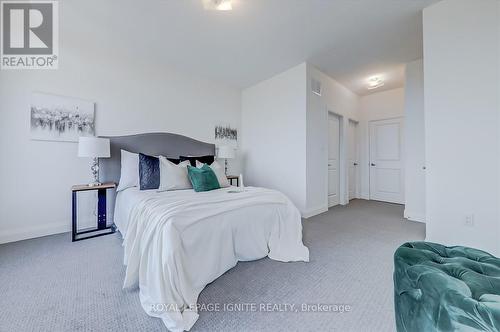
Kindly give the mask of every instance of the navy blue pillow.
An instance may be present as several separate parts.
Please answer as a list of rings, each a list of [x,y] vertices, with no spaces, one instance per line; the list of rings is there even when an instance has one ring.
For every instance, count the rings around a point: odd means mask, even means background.
[[[208,155],[204,156],[180,156],[179,158],[181,162],[188,160],[190,161],[191,166],[196,167],[196,161],[198,161],[203,164],[206,164],[211,165],[214,161],[214,156],[212,155]]]
[[[139,154],[139,174],[140,190],[158,189],[160,184],[160,178],[159,159],[158,157],[150,156],[142,154]]]
[[[160,177],[159,158],[157,157],[147,155],[140,153],[139,156],[139,170],[140,190],[158,189],[160,184]],[[177,159],[166,158],[170,161],[178,165],[181,160]]]

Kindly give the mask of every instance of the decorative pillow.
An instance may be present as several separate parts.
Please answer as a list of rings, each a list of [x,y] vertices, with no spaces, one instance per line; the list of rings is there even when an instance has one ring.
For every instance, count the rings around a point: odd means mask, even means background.
[[[160,184],[160,174],[159,161],[158,157],[150,156],[140,153],[139,156],[139,174],[140,190],[158,189]]]
[[[143,154],[139,154],[139,180],[140,190],[155,189],[159,189],[160,180],[160,176],[159,157],[151,156]],[[165,158],[175,164],[179,164],[180,160],[173,158]]]
[[[213,170],[216,176],[220,186],[222,188],[230,187],[230,183],[225,174],[224,168],[216,161],[214,161],[209,167]],[[198,168],[202,168],[204,164],[198,161],[196,161],[196,167]]]
[[[166,159],[176,165],[180,164],[181,160],[177,158],[178,159],[174,158],[166,158]]]
[[[121,168],[119,184],[116,191],[121,191],[131,187],[139,187],[139,155],[125,150],[121,150]]]
[[[173,190],[188,189],[192,188],[191,182],[189,181],[188,174],[187,166],[189,165],[189,161],[183,161],[177,165],[173,163],[166,158],[162,156],[159,157],[160,165],[160,180],[159,191],[168,191]]]
[[[191,166],[196,167],[196,161],[198,161],[205,164],[212,164],[214,161],[215,160],[213,155],[208,155],[204,156],[181,156],[179,157],[181,162],[189,159]]]
[[[187,166],[189,179],[192,185],[193,189],[197,192],[201,192],[214,190],[220,188],[220,186],[216,176],[212,169],[208,165],[204,164],[201,168],[197,168],[189,165]]]

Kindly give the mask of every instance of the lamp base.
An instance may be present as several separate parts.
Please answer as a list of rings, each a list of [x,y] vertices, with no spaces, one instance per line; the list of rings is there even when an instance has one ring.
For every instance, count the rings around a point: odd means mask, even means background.
[[[98,186],[103,184],[100,182],[99,181],[99,169],[98,158],[93,158],[93,163],[91,168],[92,176],[93,174],[93,179],[94,181],[88,184],[89,187],[93,187]]]

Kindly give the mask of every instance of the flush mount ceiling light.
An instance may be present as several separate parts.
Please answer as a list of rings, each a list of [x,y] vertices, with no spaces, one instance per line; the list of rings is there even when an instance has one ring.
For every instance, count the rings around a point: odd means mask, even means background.
[[[226,11],[232,10],[232,7],[231,0],[203,0],[203,4],[205,9],[207,10],[211,10]]]
[[[375,76],[368,79],[368,90],[371,90],[379,88],[384,86],[385,84],[382,78],[378,76]]]

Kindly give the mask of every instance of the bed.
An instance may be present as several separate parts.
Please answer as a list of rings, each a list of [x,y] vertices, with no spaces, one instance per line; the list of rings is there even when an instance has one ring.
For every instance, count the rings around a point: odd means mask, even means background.
[[[125,273],[124,288],[139,287],[141,305],[148,315],[160,318],[170,331],[190,330],[198,318],[197,307],[198,296],[205,286],[236,265],[238,261],[248,261],[260,259],[267,256],[274,260],[285,262],[309,260],[309,252],[302,242],[302,229],[300,213],[290,200],[278,191],[261,188],[247,187],[244,192],[230,194],[231,188],[224,188],[207,192],[196,192],[192,189],[162,192],[129,188],[118,193],[114,201],[114,222],[123,237]],[[110,137],[112,156],[101,164],[102,180],[118,182],[119,176],[119,149],[176,158],[180,155],[199,155],[214,154],[215,146],[175,134],[143,134],[123,137]]]

